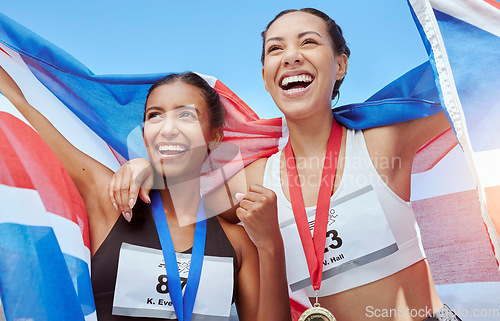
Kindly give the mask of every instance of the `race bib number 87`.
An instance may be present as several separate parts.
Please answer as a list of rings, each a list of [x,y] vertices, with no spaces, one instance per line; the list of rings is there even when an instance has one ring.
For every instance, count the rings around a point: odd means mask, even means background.
[[[113,315],[141,317],[151,317],[171,319],[176,319],[175,312],[170,298],[166,273],[162,251],[160,250],[123,243],[121,247],[118,268],[113,305]],[[228,320],[231,306],[233,291],[233,257],[222,257],[204,256],[202,274],[193,312],[193,320],[201,319],[220,320]],[[176,253],[179,272],[183,293],[188,277],[191,258],[191,254]]]

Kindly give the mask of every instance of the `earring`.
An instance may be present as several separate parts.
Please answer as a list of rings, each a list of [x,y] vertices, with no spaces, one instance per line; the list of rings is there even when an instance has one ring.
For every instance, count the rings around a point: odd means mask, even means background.
[[[215,149],[218,148],[221,142],[210,141],[208,144],[208,150],[210,151]]]

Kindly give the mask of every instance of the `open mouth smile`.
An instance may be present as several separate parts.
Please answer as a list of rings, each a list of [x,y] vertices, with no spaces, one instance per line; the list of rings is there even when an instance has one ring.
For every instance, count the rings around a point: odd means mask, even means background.
[[[309,74],[304,73],[302,74],[290,76],[286,76],[282,78],[279,85],[282,90],[289,92],[298,91],[302,90],[306,88],[314,81],[314,77],[313,76]]]
[[[159,151],[162,156],[176,156],[181,154],[185,152],[189,149],[186,145],[182,144],[162,144],[157,146],[158,151]]]

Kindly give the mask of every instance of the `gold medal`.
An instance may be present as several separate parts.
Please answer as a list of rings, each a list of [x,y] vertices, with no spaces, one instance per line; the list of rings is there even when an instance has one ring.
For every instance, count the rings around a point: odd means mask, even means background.
[[[328,310],[322,307],[321,307],[319,303],[315,303],[313,307],[308,309],[299,317],[298,321],[336,321],[336,320],[332,313]]]

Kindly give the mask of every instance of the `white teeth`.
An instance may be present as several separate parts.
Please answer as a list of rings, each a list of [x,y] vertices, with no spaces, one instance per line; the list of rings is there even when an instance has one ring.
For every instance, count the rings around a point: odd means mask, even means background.
[[[162,145],[158,147],[158,149],[160,152],[169,151],[185,151],[186,149],[186,147],[179,145]]]
[[[310,82],[312,81],[312,77],[310,75],[302,74],[301,75],[286,77],[282,80],[281,85],[284,86],[285,86],[292,82]]]

